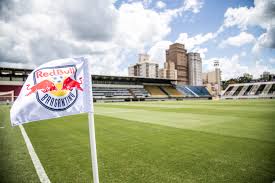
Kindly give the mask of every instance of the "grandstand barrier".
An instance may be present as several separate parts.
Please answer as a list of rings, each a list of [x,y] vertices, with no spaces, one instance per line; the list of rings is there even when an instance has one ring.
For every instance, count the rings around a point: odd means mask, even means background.
[[[221,97],[221,99],[250,99],[269,98],[275,98],[275,81],[270,81],[272,82],[264,82],[252,83],[248,83],[230,84],[225,90],[225,91]],[[235,90],[233,93],[232,91],[235,89]]]
[[[249,85],[243,95],[243,96],[247,96],[248,95],[250,91],[253,86],[254,85]],[[241,94],[240,96],[242,96]]]
[[[240,96],[244,95],[244,94],[247,90],[249,86],[250,85],[245,85],[245,87],[244,85],[242,89],[239,93],[238,96]]]
[[[244,86],[239,86],[233,94],[233,96],[237,96],[241,91]]]
[[[275,94],[275,85],[274,83],[268,92],[268,94]]]
[[[268,93],[270,90],[272,86],[272,84],[267,84],[263,90],[261,94],[261,95],[265,95],[268,94]]]

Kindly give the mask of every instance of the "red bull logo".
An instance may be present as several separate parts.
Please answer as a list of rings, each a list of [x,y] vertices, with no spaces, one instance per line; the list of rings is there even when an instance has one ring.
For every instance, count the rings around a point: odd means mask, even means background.
[[[78,91],[83,91],[82,84],[83,82],[82,77],[76,78],[77,70],[74,65],[67,66],[52,67],[42,68],[37,70],[33,73],[34,85],[32,86],[29,84],[26,85],[26,89],[30,91],[25,95],[28,96],[35,94],[38,102],[44,107],[50,110],[56,111],[60,111],[65,110],[72,106],[77,99],[78,95]]]
[[[30,88],[29,89],[30,84],[25,85],[27,86],[27,90],[32,90],[26,95],[28,96],[33,93],[38,92],[36,91],[40,90],[44,93],[46,93],[50,91],[57,90],[57,89],[54,83],[53,82],[48,80],[45,80],[35,85]]]
[[[81,77],[79,78],[80,82],[78,82],[75,80],[71,79],[71,77],[68,77],[64,80],[62,90],[69,90],[71,91],[75,88],[82,91],[84,90],[81,88],[82,81],[82,78]]]

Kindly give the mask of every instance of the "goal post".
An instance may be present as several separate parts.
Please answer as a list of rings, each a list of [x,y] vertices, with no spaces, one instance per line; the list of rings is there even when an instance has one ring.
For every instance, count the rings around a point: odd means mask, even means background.
[[[12,90],[13,91],[0,92],[0,104],[9,104],[14,102],[14,91]]]

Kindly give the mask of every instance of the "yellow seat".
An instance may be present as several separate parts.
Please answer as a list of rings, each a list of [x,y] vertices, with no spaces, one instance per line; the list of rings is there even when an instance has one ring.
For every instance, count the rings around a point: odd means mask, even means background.
[[[170,95],[168,96],[177,97],[183,97],[183,94],[181,93],[177,90],[175,90],[177,89],[171,86],[162,86],[161,88],[166,92]]]
[[[152,97],[167,97],[167,95],[162,91],[161,90],[158,86],[156,86],[148,85],[143,87],[149,92]]]

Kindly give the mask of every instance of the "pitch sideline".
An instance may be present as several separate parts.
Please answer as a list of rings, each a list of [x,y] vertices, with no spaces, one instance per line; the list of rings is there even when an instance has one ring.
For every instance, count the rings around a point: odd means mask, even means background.
[[[31,158],[36,171],[41,183],[51,183],[41,163],[35,151],[27,134],[23,126],[21,125],[19,125],[21,132],[27,147],[29,153]]]

